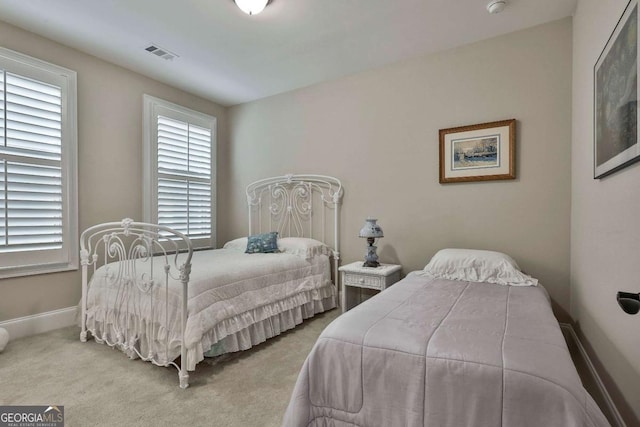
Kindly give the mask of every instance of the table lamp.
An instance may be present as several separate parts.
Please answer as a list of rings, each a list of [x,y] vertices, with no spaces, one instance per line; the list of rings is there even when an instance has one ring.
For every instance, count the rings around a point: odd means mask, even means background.
[[[375,239],[384,237],[383,232],[380,226],[376,224],[377,219],[367,218],[365,223],[359,233],[359,237],[367,239],[368,245],[363,267],[379,267],[378,257],[376,251],[378,246],[374,246]]]

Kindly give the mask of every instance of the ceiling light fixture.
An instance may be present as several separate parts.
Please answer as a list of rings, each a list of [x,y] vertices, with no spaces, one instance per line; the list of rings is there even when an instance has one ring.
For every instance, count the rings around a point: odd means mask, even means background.
[[[269,2],[269,0],[234,0],[237,6],[244,12],[249,15],[255,15],[263,11],[263,10]]]
[[[496,14],[502,12],[506,6],[506,0],[491,0],[487,5],[486,7],[489,13],[494,14]]]

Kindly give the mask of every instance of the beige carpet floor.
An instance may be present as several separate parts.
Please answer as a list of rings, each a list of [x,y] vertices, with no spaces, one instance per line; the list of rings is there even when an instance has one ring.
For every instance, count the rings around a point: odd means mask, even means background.
[[[307,320],[296,328],[249,350],[202,361],[190,375],[190,387],[185,390],[178,388],[177,369],[160,367],[138,360],[131,360],[119,351],[92,341],[81,343],[78,338],[79,328],[71,327],[12,341],[0,356],[0,405],[64,405],[66,426],[207,426],[226,427],[279,426],[293,389],[299,370],[321,331],[339,315],[339,308]]]

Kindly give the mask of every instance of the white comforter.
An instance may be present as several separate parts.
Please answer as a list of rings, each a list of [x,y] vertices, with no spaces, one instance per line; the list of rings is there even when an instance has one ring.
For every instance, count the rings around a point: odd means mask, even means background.
[[[413,274],[376,296],[339,317],[327,327],[318,340],[302,368],[283,423],[287,427],[353,426],[492,427],[602,427],[610,425],[591,397],[583,388],[544,290],[535,286],[517,287],[429,278]]]
[[[335,306],[335,289],[331,282],[329,260],[326,255],[319,255],[309,260],[285,253],[269,254],[246,254],[232,250],[220,249],[194,252],[188,290],[188,318],[184,340],[187,347],[188,370],[192,370],[210,348],[225,338],[270,319],[280,322],[278,317],[300,307],[304,309],[302,315],[297,315],[295,322]],[[126,281],[109,279],[109,272],[117,271],[117,264],[110,264],[110,268],[100,267],[91,279],[87,301],[87,327],[96,338],[122,342],[128,345],[136,345],[143,355],[152,355],[162,363],[175,359],[180,353],[180,297],[183,287],[177,280],[169,279],[169,297],[165,298],[163,271],[160,264],[154,267],[154,281],[162,286],[153,286],[153,299],[134,285],[126,285]],[[278,333],[292,326],[284,327],[278,324],[274,328]],[[165,303],[169,304],[168,319],[165,318]]]

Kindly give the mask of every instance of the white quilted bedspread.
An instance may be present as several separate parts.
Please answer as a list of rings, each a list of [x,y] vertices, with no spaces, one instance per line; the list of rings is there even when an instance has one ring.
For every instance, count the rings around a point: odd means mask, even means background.
[[[318,340],[303,366],[284,419],[284,426],[338,426],[521,427],[591,427],[609,425],[594,401],[582,386],[545,292],[541,287],[517,287],[426,278],[414,273],[373,298],[342,315],[327,327]]]
[[[185,340],[188,350],[188,364],[191,371],[211,346],[224,338],[252,325],[302,305],[335,298],[335,291],[330,279],[329,258],[324,255],[319,255],[310,260],[284,253],[268,254],[246,254],[233,250],[220,249],[194,252],[192,260],[192,266],[188,290],[188,317]],[[180,299],[182,286],[177,280],[169,279],[169,297],[165,298],[163,269],[155,266],[153,277],[158,285],[153,289],[154,306],[150,297],[135,286],[123,286],[123,281],[108,280],[107,271],[117,271],[117,264],[110,264],[109,270],[104,267],[99,268],[92,278],[88,293],[87,324],[92,334],[115,341],[119,332],[125,335],[128,343],[135,343],[144,355],[151,353],[161,361],[171,361],[180,354]],[[169,307],[167,320],[165,317],[165,302]]]

